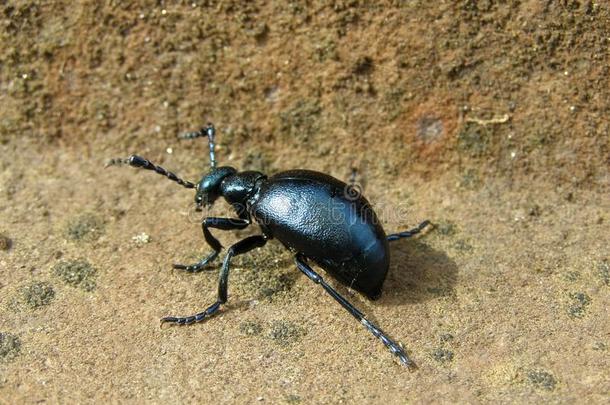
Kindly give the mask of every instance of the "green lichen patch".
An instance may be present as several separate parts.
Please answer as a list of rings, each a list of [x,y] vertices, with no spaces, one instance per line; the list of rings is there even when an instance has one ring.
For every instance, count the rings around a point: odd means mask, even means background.
[[[474,250],[473,249],[472,245],[465,240],[463,239],[459,239],[461,240],[456,241],[454,245],[454,248],[460,251],[466,252]]]
[[[90,292],[96,288],[96,280],[97,270],[87,261],[83,259],[79,260],[69,261],[63,261],[56,264],[52,270],[54,275],[58,277],[67,284]]]
[[[237,256],[233,262],[233,266],[239,270],[235,272],[234,280],[236,278],[235,288],[249,296],[253,296],[259,299],[274,299],[291,290],[298,276],[298,272],[292,268],[292,259],[288,251],[279,244],[272,243],[268,243],[265,247],[244,255]]]
[[[308,100],[301,100],[287,110],[279,114],[281,132],[301,142],[307,142],[310,137],[319,131],[320,124],[319,121],[322,109],[316,101]]]
[[[593,350],[600,351],[604,351],[608,350],[608,345],[607,345],[603,342],[595,342],[592,346]]]
[[[244,161],[243,166],[249,170],[259,171],[263,173],[268,173],[272,171],[272,161],[268,155],[264,152],[257,150],[249,150],[246,154]]]
[[[296,342],[300,340],[300,339],[306,332],[304,328],[292,322],[288,321],[275,321],[272,325],[268,335],[270,339],[279,345],[286,346]]]
[[[472,190],[476,189],[480,187],[482,183],[480,177],[475,169],[470,168],[465,170],[461,175],[461,178],[459,183],[460,187],[468,190]]]
[[[442,120],[437,117],[433,116],[423,116],[417,121],[416,128],[416,134],[419,139],[426,143],[430,143],[434,142],[438,140],[443,137],[444,131],[444,125]]]
[[[55,291],[50,283],[37,281],[25,286],[20,289],[20,301],[29,307],[35,309],[50,304],[55,296]]]
[[[458,145],[461,151],[473,157],[479,157],[484,155],[487,151],[489,147],[489,140],[490,134],[481,126],[475,123],[466,123],[458,134]]]
[[[262,327],[260,323],[255,321],[245,321],[240,324],[239,329],[241,333],[247,336],[256,336],[261,334],[263,328]]]
[[[269,298],[271,298],[277,294],[283,292],[289,291],[292,287],[295,282],[296,278],[296,272],[295,275],[287,274],[281,274],[273,280],[268,280],[272,282],[265,286],[261,286],[259,292],[259,296]]]
[[[446,288],[440,287],[427,287],[426,290],[427,292],[436,296],[442,297],[443,296],[447,296],[450,294],[450,290]]]
[[[10,238],[3,234],[0,234],[0,251],[7,251],[11,248],[12,244],[12,242]]]
[[[102,219],[95,215],[88,213],[76,218],[69,222],[66,229],[66,235],[68,239],[79,241],[93,241],[98,239],[104,231],[104,223]]]
[[[293,394],[291,394],[286,397],[286,402],[292,404],[301,403],[302,401],[301,397],[299,395]]]
[[[576,271],[569,271],[563,274],[563,278],[567,281],[572,282],[574,282],[580,279],[581,277],[580,273]]]
[[[435,228],[441,235],[448,236],[454,235],[457,231],[456,229],[456,225],[454,223],[447,221],[442,221],[437,224],[435,224]]]
[[[315,45],[314,55],[319,62],[324,62],[328,60],[339,60],[339,55],[337,51],[337,45],[335,41],[331,38],[326,38]]]
[[[440,363],[447,363],[452,361],[454,357],[454,353],[450,350],[445,348],[437,348],[431,354],[433,359]]]
[[[19,355],[21,348],[21,344],[20,339],[16,336],[10,333],[4,332],[0,332],[0,361],[10,361]]]
[[[606,286],[610,286],[610,263],[606,260],[604,260],[599,263],[597,267],[598,271],[598,275],[599,277]]]
[[[591,302],[591,298],[585,293],[579,292],[574,293],[570,293],[569,298],[571,299],[571,303],[568,308],[568,313],[571,317],[576,318],[580,318],[585,317],[586,309]]]
[[[545,389],[550,391],[554,389],[557,383],[557,381],[554,376],[550,373],[546,371],[542,370],[531,370],[527,372],[527,378],[528,382],[537,388]]]
[[[391,83],[388,88],[384,90],[381,99],[381,106],[386,115],[388,121],[391,122],[395,120],[404,112],[405,100],[409,98],[410,94],[406,92],[401,83]]]
[[[445,333],[440,336],[440,342],[442,343],[446,343],[450,342],[454,340],[454,336],[450,333]]]

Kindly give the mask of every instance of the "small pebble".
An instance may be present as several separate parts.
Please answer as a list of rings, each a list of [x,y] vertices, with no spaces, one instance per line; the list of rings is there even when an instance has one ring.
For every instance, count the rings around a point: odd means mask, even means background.
[[[132,237],[132,241],[139,247],[149,243],[151,242],[151,237],[147,234],[143,232],[139,234]]]

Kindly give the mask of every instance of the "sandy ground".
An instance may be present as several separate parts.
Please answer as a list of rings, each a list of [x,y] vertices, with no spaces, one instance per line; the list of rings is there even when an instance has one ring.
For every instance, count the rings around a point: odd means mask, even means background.
[[[245,6],[240,2],[125,2],[108,4],[10,1],[1,3],[0,117],[0,403],[182,402],[215,403],[584,403],[607,403],[610,397],[610,321],[609,192],[610,8],[605,2],[579,1],[465,1],[405,1],[373,6],[361,1],[266,3]],[[138,153],[194,182],[208,169],[205,141],[179,141],[176,136],[209,120],[217,124],[219,163],[273,173],[292,168],[310,168],[347,180],[353,168],[388,232],[403,230],[429,218],[436,226],[421,236],[392,245],[392,264],[382,297],[374,302],[332,280],[332,284],[404,346],[419,368],[413,372],[401,367],[384,346],[295,268],[289,253],[277,242],[236,259],[229,286],[230,300],[217,317],[189,327],[160,328],[159,317],[197,313],[215,300],[218,270],[191,275],[170,269],[173,262],[193,262],[209,251],[203,242],[192,193],[150,172],[104,165],[108,159]],[[258,230],[215,233],[225,246]],[[209,215],[229,215],[226,205],[218,203]]]

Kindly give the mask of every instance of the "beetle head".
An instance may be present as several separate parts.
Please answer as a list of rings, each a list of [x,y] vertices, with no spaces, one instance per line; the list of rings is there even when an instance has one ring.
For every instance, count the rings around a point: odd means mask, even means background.
[[[212,168],[200,181],[197,186],[195,198],[195,202],[199,210],[204,206],[211,206],[218,197],[221,196],[221,184],[224,179],[238,172],[237,170],[231,167],[226,166],[224,167]]]

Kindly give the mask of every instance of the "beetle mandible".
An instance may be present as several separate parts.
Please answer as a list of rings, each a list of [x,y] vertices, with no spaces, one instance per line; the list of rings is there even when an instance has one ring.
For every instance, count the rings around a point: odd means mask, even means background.
[[[198,210],[211,205],[221,196],[235,209],[237,218],[206,217],[201,222],[204,239],[213,251],[197,263],[191,265],[173,264],[174,268],[193,273],[203,271],[220,253],[222,246],[209,229],[230,230],[243,229],[255,222],[260,226],[263,234],[247,237],[229,247],[220,271],[217,301],[202,312],[188,317],[163,317],[161,323],[188,324],[202,321],[215,314],[227,300],[228,280],[231,258],[263,246],[270,239],[275,238],[294,253],[297,268],[312,281],[319,285],[372,333],[406,366],[414,365],[401,347],[333,288],[309,265],[310,260],[342,283],[357,290],[373,300],[379,297],[389,266],[389,242],[415,235],[431,223],[426,220],[412,230],[386,235],[370,204],[354,187],[326,174],[309,170],[289,170],[269,177],[258,171],[239,171],[229,166],[217,167],[215,155],[215,128],[211,123],[200,130],[183,134],[182,139],[208,138],[211,170],[196,184],[185,180],[142,157],[133,155],[126,159],[111,159],[107,165],[123,164],[154,171],[187,188],[196,189],[195,203]]]

